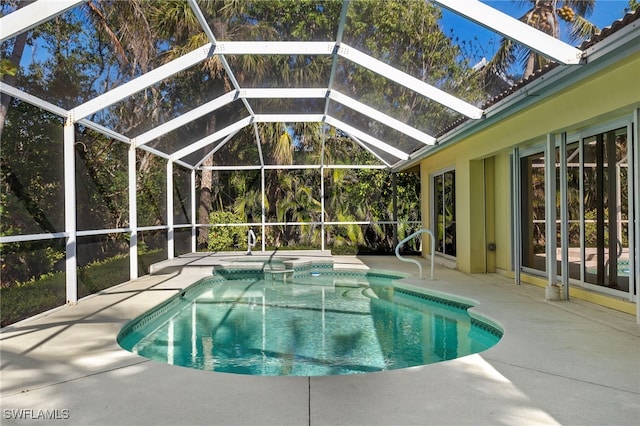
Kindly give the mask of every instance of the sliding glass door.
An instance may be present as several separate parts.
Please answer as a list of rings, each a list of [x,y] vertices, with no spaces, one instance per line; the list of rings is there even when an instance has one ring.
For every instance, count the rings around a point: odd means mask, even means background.
[[[520,159],[520,192],[521,196],[520,211],[521,237],[521,263],[523,268],[541,271],[546,271],[545,214],[545,159],[543,151],[525,156]]]
[[[547,255],[552,256],[557,262],[557,272],[561,275],[563,258],[562,241],[567,243],[566,257],[568,277],[573,284],[615,295],[632,297],[630,290],[630,276],[634,260],[630,250],[632,206],[630,193],[632,189],[630,163],[632,145],[629,141],[629,131],[627,126],[618,125],[571,136],[566,146],[566,155],[561,156],[558,146],[550,159],[545,158],[542,146],[518,154],[518,192],[517,221],[519,227],[518,250],[520,271],[543,275],[547,272]],[[555,194],[544,195],[549,183],[545,179],[545,165],[548,161],[555,170]],[[566,186],[566,230],[561,226],[560,205],[562,187],[561,182]],[[550,247],[554,246],[547,241],[546,226],[554,227],[556,253],[548,253]],[[546,218],[546,202],[553,203],[556,210],[556,218]],[[560,173],[566,173],[566,179],[561,179]],[[560,158],[566,159],[562,165]]]
[[[627,292],[629,288],[629,213],[628,148],[627,127],[593,135],[583,139],[583,182],[584,236],[583,240],[584,252],[584,260],[583,269],[585,282],[591,284]]]

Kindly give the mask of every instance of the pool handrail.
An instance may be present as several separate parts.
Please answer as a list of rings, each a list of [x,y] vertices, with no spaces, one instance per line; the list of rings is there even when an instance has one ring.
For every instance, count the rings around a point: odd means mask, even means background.
[[[397,258],[402,261],[415,263],[419,267],[420,278],[423,278],[422,265],[417,260],[406,258],[400,255],[400,247],[410,240],[423,233],[428,233],[431,239],[430,266],[430,279],[434,281],[434,262],[435,244],[435,240],[434,235],[431,230],[427,229],[421,229],[408,236],[398,243],[395,249],[395,253]]]
[[[252,249],[256,244],[257,239],[255,234],[251,228],[248,229],[247,238],[247,242],[248,250],[246,254],[248,255],[252,255]]]

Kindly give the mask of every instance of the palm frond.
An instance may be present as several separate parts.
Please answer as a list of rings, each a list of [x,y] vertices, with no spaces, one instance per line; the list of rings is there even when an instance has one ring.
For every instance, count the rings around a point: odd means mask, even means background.
[[[564,0],[564,5],[569,7],[573,9],[576,15],[576,16],[587,17],[591,15],[595,9],[596,0]]]
[[[600,33],[600,29],[595,25],[586,19],[581,15],[576,15],[573,20],[571,28],[570,37],[572,41],[581,40],[585,40],[590,38]]]
[[[515,53],[516,47],[515,43],[509,39],[503,38],[500,43],[500,46],[483,71],[486,74],[493,72],[506,72],[516,61],[516,57]]]

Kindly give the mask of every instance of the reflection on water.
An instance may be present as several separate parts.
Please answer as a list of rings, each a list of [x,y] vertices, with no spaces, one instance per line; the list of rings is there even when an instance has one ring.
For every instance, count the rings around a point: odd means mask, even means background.
[[[393,292],[392,280],[378,277],[368,287],[309,285],[240,280],[214,284],[188,305],[132,346],[132,351],[144,356],[178,365],[212,371],[254,375],[296,375],[301,376],[363,373],[403,368],[437,362],[485,350],[500,340],[495,335],[471,325],[470,319],[465,310]]]

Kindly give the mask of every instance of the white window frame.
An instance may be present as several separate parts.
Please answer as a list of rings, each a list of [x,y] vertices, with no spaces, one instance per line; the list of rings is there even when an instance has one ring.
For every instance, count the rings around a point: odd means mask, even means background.
[[[429,175],[430,207],[431,205],[429,214],[431,223],[433,228],[434,238],[437,238],[437,230],[438,222],[437,222],[435,209],[436,203],[436,198],[435,183],[434,181],[437,176],[444,176],[444,174],[450,172],[454,172],[454,180],[456,169],[454,165],[449,167],[443,168],[433,172]],[[436,246],[435,256],[441,257],[449,260],[456,261],[457,257],[438,251]],[[455,186],[455,179],[454,181],[454,188]],[[457,254],[457,248],[456,251]]]

